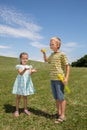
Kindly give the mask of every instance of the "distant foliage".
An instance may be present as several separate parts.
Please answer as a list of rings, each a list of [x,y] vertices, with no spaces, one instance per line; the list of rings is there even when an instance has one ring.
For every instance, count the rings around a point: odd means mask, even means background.
[[[87,67],[87,55],[85,55],[85,56],[79,59],[75,62],[72,62],[71,66],[74,67]]]

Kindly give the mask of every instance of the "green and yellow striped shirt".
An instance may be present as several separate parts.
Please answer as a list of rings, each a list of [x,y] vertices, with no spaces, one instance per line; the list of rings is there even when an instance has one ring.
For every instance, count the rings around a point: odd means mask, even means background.
[[[51,54],[48,58],[48,63],[50,63],[50,74],[51,80],[58,80],[58,74],[62,74],[64,77],[64,73],[66,66],[66,65],[70,64],[68,62],[68,60],[65,54],[66,53],[61,52],[55,52]]]

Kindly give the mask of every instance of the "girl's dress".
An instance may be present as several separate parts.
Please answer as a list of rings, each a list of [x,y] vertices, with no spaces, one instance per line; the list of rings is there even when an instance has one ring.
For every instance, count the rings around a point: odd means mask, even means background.
[[[23,75],[18,74],[15,81],[13,86],[13,90],[12,93],[15,94],[27,96],[26,95],[34,94],[34,88],[30,75],[28,70],[27,69]],[[16,65],[16,70],[20,69],[24,70],[26,68],[30,68],[31,70],[32,66],[30,65]]]

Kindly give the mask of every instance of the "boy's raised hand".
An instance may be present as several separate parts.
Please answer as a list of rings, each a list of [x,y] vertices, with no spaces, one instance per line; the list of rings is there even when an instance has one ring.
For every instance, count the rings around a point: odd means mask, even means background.
[[[42,53],[46,53],[46,49],[44,48],[42,49],[41,50]]]

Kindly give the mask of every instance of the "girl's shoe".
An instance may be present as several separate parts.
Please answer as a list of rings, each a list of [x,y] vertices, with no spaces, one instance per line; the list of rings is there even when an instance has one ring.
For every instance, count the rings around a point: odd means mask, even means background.
[[[17,111],[15,111],[14,114],[15,117],[18,117],[19,116],[19,112]]]
[[[25,114],[30,115],[31,114],[30,111],[29,112],[26,108],[24,111]]]

